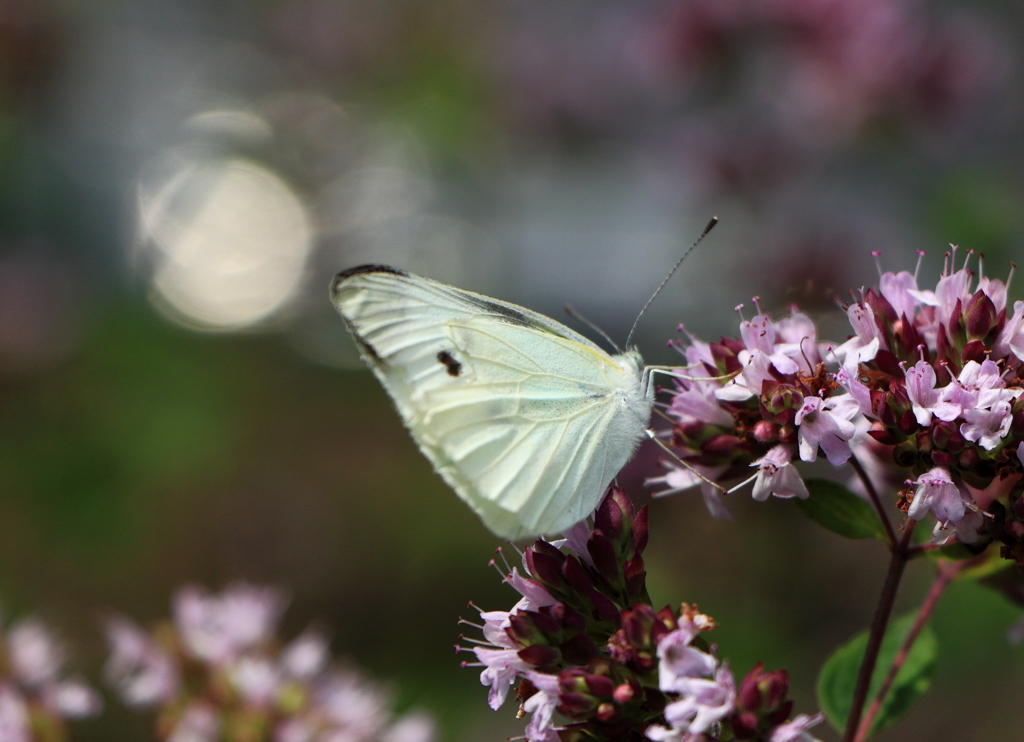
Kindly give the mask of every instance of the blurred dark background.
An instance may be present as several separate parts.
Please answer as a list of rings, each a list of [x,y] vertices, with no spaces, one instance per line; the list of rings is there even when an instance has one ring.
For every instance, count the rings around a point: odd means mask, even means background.
[[[402,705],[427,706],[440,718],[445,740],[499,740],[522,731],[512,705],[491,713],[473,670],[460,670],[452,648],[469,599],[488,609],[508,609],[516,597],[486,565],[498,543],[443,484],[409,440],[383,391],[362,367],[326,296],[334,272],[365,261],[389,263],[558,316],[567,301],[622,340],[642,303],[713,213],[723,221],[645,317],[637,337],[650,362],[672,362],[665,344],[680,321],[704,338],[736,333],[733,307],[755,295],[778,316],[796,302],[838,342],[847,334],[834,298],[875,280],[874,250],[887,270],[912,269],[916,250],[926,250],[922,285],[934,283],[947,242],[984,252],[986,272],[1003,278],[1022,243],[1024,172],[1021,49],[1024,7],[1010,0],[967,3],[891,0],[469,3],[462,0],[135,0],[0,0],[0,605],[6,618],[36,611],[76,644],[72,665],[94,675],[105,655],[96,619],[110,608],[149,622],[168,613],[171,591],[187,580],[217,588],[236,577],[280,585],[293,595],[284,630],[291,637],[313,620],[331,631],[335,650],[393,683]],[[813,713],[815,673],[829,651],[868,623],[885,568],[880,544],[844,543],[807,525],[787,502],[754,503],[740,493],[731,497],[735,523],[712,522],[694,493],[653,502],[649,572],[655,603],[696,602],[723,625],[715,637],[738,676],[758,662],[791,670],[798,710]],[[934,618],[942,648],[934,693],[886,740],[1019,739],[1022,653],[1003,638],[1018,611],[976,585],[953,588]],[[74,725],[76,740],[151,739],[148,720],[123,710],[111,696],[103,718]],[[913,565],[901,601],[907,610],[919,602],[930,576],[925,565]],[[627,477],[638,502],[657,455],[644,450]]]

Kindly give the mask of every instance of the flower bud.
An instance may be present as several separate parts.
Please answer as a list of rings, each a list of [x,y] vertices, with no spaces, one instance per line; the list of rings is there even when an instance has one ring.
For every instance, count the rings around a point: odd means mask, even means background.
[[[897,439],[893,432],[886,427],[883,423],[875,421],[871,425],[871,427],[868,431],[868,435],[880,444],[889,446],[897,444]]]
[[[557,649],[540,644],[534,644],[518,651],[518,655],[521,660],[534,667],[546,667],[553,664],[559,660],[560,653]]]
[[[762,385],[761,394],[759,399],[762,415],[768,420],[781,425],[793,424],[796,414],[803,403],[803,394],[792,386],[774,381],[765,381]]]
[[[623,570],[625,581],[625,586],[629,603],[644,602],[649,602],[649,597],[646,590],[646,575],[645,566],[642,558],[638,556],[633,559],[629,560],[623,564]]]
[[[559,625],[559,629],[563,634],[567,631],[571,633],[582,634],[586,632],[586,620],[580,613],[564,603],[557,603],[550,607],[550,617]]]
[[[881,421],[886,428],[893,429],[897,428],[898,416],[905,410],[901,410],[898,414],[894,409],[893,404],[893,395],[887,392],[884,396],[884,402],[876,407],[875,414],[879,421]]]
[[[562,569],[563,574],[571,590],[580,595],[586,595],[589,590],[593,588],[593,582],[587,570],[575,556],[568,555]]]
[[[742,371],[742,366],[737,356],[740,351],[745,350],[744,344],[732,338],[722,338],[721,343],[710,343],[709,348],[712,356],[719,368],[724,370],[725,373],[737,373]]]
[[[630,683],[623,683],[615,688],[613,695],[615,702],[621,705],[624,705],[630,702],[635,696],[637,691],[634,688]]]
[[[972,360],[980,364],[984,362],[988,356],[988,350],[984,343],[980,340],[970,340],[964,347],[961,353],[961,361],[965,364]]]
[[[898,429],[903,435],[912,435],[918,428],[916,417],[911,410],[907,410],[900,416],[897,427]]]
[[[750,712],[743,712],[733,716],[731,720],[732,731],[736,739],[743,740],[753,739],[757,736],[757,732],[759,720],[757,716]]]
[[[968,303],[964,311],[964,323],[968,338],[975,340],[983,340],[993,328],[997,319],[997,313],[993,302],[983,291],[978,290]]]
[[[612,541],[600,531],[595,530],[588,539],[587,548],[595,568],[599,574],[613,586],[620,586],[622,574]]]
[[[888,300],[883,297],[873,286],[863,292],[863,302],[870,306],[875,316],[875,322],[880,332],[885,333],[885,323],[891,324],[896,322],[898,318],[894,309]]]
[[[949,339],[952,344],[962,347],[967,341],[966,333],[963,324],[963,304],[961,299],[957,299],[953,309],[949,316],[949,321],[946,329],[949,334]]]
[[[936,369],[938,384],[948,383],[948,377],[951,373],[954,377],[960,372],[960,361],[958,356],[955,352],[947,334],[945,327],[941,324],[937,326],[936,337],[936,357],[933,365]]]
[[[756,673],[760,673],[763,668],[763,663],[758,663],[758,665],[742,680],[739,695],[740,706],[745,709],[756,711],[760,709],[762,700],[761,691],[756,681]]]
[[[717,459],[729,460],[736,455],[741,442],[736,436],[725,434],[719,434],[710,438],[701,445],[701,452],[705,455]]]
[[[965,470],[972,470],[978,466],[981,462],[981,457],[976,447],[972,446],[961,451],[957,457],[957,462],[960,467]]]
[[[617,627],[621,625],[621,615],[619,609],[611,599],[604,595],[595,588],[591,588],[587,595],[588,598],[594,606],[596,614],[603,620],[607,621]]]
[[[882,371],[897,379],[903,379],[903,370],[900,366],[900,359],[892,352],[883,348],[877,352],[874,362]]]
[[[633,505],[623,490],[613,487],[609,493],[601,502],[594,515],[594,525],[609,539],[614,543],[621,542],[624,532],[630,528],[634,514]]]
[[[931,430],[932,439],[935,446],[955,454],[963,450],[966,442],[959,430],[959,426],[954,422],[948,422],[940,421],[934,423]]]
[[[763,663],[758,663],[747,675],[741,683],[739,695],[742,708],[756,713],[765,712],[769,713],[776,711],[785,699],[788,692],[788,673],[784,670],[776,670],[767,673],[763,671]]]
[[[561,693],[559,699],[560,703],[559,710],[568,717],[588,715],[597,705],[591,697],[583,693],[571,692]]]
[[[593,674],[588,674],[585,678],[586,689],[593,695],[603,698],[608,698],[612,697],[615,690],[614,682],[606,676]]]
[[[924,344],[924,340],[918,331],[914,323],[903,315],[893,326],[893,339],[897,352],[905,359],[912,359],[916,357],[918,352],[917,349]]]
[[[691,421],[684,424],[676,426],[675,432],[683,443],[690,441],[697,442],[703,439],[705,432],[710,426],[701,421]],[[677,446],[678,447],[689,447],[687,446]]]
[[[760,443],[770,443],[776,438],[776,426],[767,420],[762,419],[754,424],[750,430],[752,436]]]
[[[780,705],[778,709],[768,716],[768,720],[769,726],[773,727],[781,724],[787,720],[790,716],[794,705],[792,700],[787,700]]]
[[[644,648],[652,646],[650,629],[656,619],[652,612],[647,606],[641,605],[623,612],[623,630],[626,638],[633,647]]]
[[[546,542],[538,540],[532,547],[528,547],[524,553],[524,560],[532,578],[540,583],[546,588],[558,590],[566,586],[562,571],[562,567],[567,555]]]
[[[648,524],[648,509],[645,504],[638,512],[633,520],[631,531],[634,553],[639,556],[645,550],[648,540],[649,527]]]
[[[892,407],[897,416],[901,416],[912,409],[913,404],[910,399],[906,387],[895,379],[890,380],[890,395],[887,399],[888,404]]]

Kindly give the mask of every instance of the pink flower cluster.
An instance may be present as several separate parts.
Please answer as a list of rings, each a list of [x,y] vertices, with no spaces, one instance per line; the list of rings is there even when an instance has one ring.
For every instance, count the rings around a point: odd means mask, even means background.
[[[4,742],[58,742],[66,738],[65,720],[95,716],[102,710],[102,702],[98,693],[81,679],[61,677],[67,652],[64,645],[39,618],[29,617],[16,622],[0,633],[0,739]]]
[[[183,587],[174,598],[174,619],[148,632],[123,616],[110,617],[105,628],[111,651],[105,674],[126,704],[137,708],[158,708],[157,737],[173,742],[431,742],[435,736],[432,719],[416,711],[395,720],[391,718],[389,695],[353,670],[331,669],[327,638],[311,629],[280,649],[276,635],[277,624],[286,603],[283,595],[275,589],[236,582],[217,595],[195,586]]]
[[[735,482],[748,467],[756,467],[754,498],[809,496],[793,461],[814,462],[820,451],[836,467],[853,458],[875,474],[873,485],[909,482],[898,502],[913,520],[934,516],[938,542],[955,535],[968,544],[986,535],[1001,540],[1017,561],[1024,562],[1024,508],[1016,507],[1024,465],[1024,301],[1007,313],[1007,286],[1001,281],[973,273],[970,252],[957,269],[955,247],[934,290],[918,288],[916,272],[882,273],[878,286],[862,290],[845,309],[854,333],[839,346],[820,342],[813,321],[798,311],[777,322],[761,311],[750,321],[741,321],[739,339],[724,338],[718,343],[673,343],[686,356],[688,378],[679,379],[665,412],[672,421],[671,444],[688,467],[667,460],[668,473],[648,480],[666,494],[700,484],[712,515],[729,515],[713,482]]]
[[[528,742],[594,742],[649,739],[655,742],[714,742],[718,740],[757,740],[761,742],[815,742],[805,730],[822,720],[820,716],[789,719],[793,703],[786,699],[789,679],[784,671],[765,673],[759,664],[737,687],[731,671],[701,635],[717,626],[711,618],[685,603],[677,613],[667,607],[655,612],[646,591],[641,553],[647,538],[646,508],[636,513],[622,491],[613,489],[595,512],[593,528],[582,522],[568,531],[563,542],[538,541],[523,553],[523,571],[511,566],[503,579],[522,596],[510,611],[480,611],[481,624],[467,622],[483,633],[483,640],[466,639],[473,647],[457,646],[457,651],[475,654],[476,662],[463,664],[481,668],[480,682],[489,688],[488,705],[498,710],[514,685],[522,715],[531,715],[524,734]],[[556,722],[555,711],[565,718],[565,724]]]

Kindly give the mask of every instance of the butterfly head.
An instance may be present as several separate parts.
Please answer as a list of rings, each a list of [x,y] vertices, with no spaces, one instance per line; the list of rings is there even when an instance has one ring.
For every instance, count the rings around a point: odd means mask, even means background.
[[[631,375],[641,376],[645,365],[642,357],[637,348],[633,347],[628,349],[623,353],[614,357],[615,361],[622,369]]]

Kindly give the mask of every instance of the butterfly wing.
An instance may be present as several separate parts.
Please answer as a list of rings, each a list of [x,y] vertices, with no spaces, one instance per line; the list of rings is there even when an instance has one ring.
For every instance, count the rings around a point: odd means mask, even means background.
[[[530,310],[382,266],[361,266],[338,275],[333,286],[334,302],[356,340],[365,359],[391,395],[409,431],[440,474],[497,534],[511,539],[563,530],[587,516],[596,506],[608,484],[632,454],[646,426],[650,406],[641,393],[639,375],[569,328]]]

